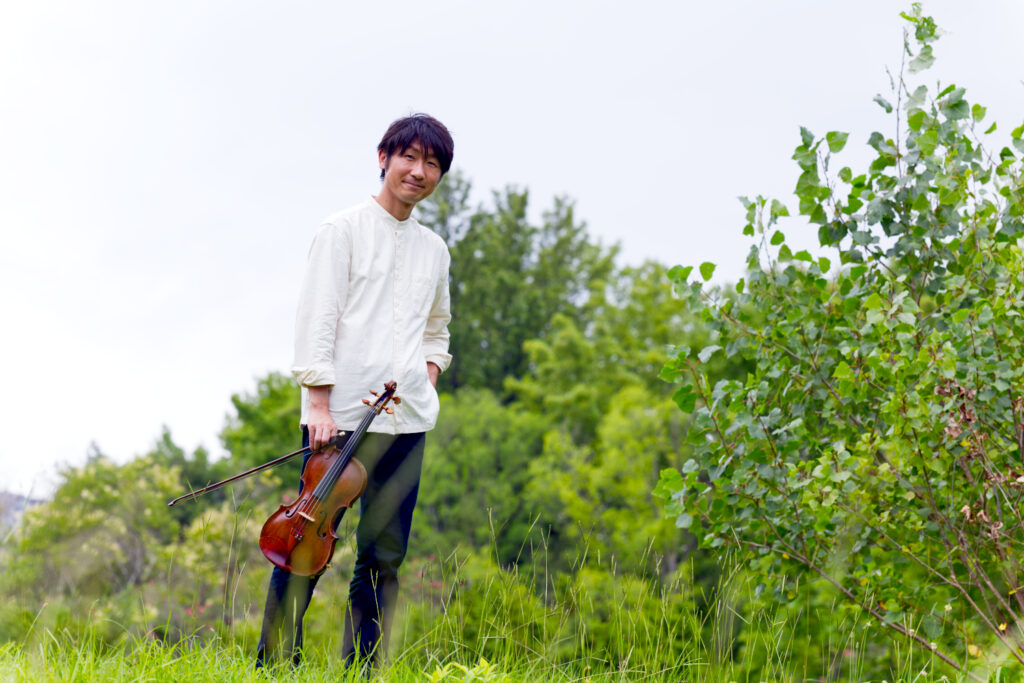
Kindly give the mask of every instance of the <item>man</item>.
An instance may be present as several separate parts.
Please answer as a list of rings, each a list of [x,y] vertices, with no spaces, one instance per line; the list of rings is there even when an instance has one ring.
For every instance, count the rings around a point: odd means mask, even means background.
[[[448,281],[449,255],[443,240],[411,218],[412,207],[432,193],[452,163],[453,141],[447,129],[433,117],[419,113],[393,122],[377,146],[382,186],[377,196],[328,218],[320,227],[311,246],[297,313],[293,374],[302,386],[301,424],[304,444],[317,450],[340,432],[354,430],[367,409],[362,403],[371,390],[380,392],[385,382],[395,380],[401,401],[392,414],[378,414],[355,454],[367,469],[368,483],[360,504],[361,514],[356,534],[357,556],[349,593],[342,653],[346,662],[375,659],[386,643],[389,620],[398,594],[398,570],[405,556],[420,477],[425,432],[434,427],[438,414],[437,377],[449,364],[447,325],[450,319]],[[280,651],[297,664],[301,658],[302,620],[319,577],[301,577],[275,567],[271,577],[257,657],[257,667]]]

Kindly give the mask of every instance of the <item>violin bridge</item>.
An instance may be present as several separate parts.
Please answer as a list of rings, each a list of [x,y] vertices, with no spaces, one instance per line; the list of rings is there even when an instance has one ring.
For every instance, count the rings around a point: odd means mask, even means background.
[[[297,514],[310,522],[315,522],[315,519],[307,514],[301,511],[298,511]]]

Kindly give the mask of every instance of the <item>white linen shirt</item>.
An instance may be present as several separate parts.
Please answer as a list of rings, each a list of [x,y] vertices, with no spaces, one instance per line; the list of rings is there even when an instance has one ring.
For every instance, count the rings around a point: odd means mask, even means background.
[[[450,365],[448,323],[451,317],[448,283],[450,256],[443,239],[411,218],[400,222],[373,199],[329,217],[319,228],[310,249],[296,317],[295,356],[292,373],[302,386],[301,423],[309,423],[309,386],[332,385],[328,408],[339,430],[354,430],[368,410],[361,400],[372,397],[370,391],[382,392],[386,381],[395,380],[401,402],[390,416],[383,412],[375,418],[368,431],[395,434],[423,432],[435,427],[439,408],[438,395],[429,380],[425,363],[434,362],[443,371]]]

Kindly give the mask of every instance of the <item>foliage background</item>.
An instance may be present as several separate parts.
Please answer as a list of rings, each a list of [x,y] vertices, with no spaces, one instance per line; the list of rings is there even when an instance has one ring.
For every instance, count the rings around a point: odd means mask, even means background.
[[[453,172],[424,207],[420,219],[444,237],[452,253],[453,367],[442,376],[442,418],[430,435],[394,650],[451,662],[517,655],[586,670],[664,672],[699,663],[729,662],[737,676],[883,677],[900,668],[901,643],[917,644],[937,671],[1012,670],[1019,659],[1020,567],[1015,559],[1024,527],[1016,513],[1022,489],[1019,312],[1022,126],[997,153],[983,138],[996,132],[958,86],[916,87],[903,77],[930,67],[937,27],[917,9],[909,14],[908,65],[878,104],[894,117],[893,133],[868,138],[875,156],[864,173],[834,166],[849,137],[835,130],[820,138],[802,128],[797,151],[799,209],[832,257],[791,250],[777,222],[790,212],[776,199],[748,199],[746,234],[754,238],[745,279],[725,289],[708,286],[715,265],[670,269],[658,262],[619,267],[615,249],[593,240],[565,197],[533,219],[528,191],[511,187],[494,193],[489,205],[469,206],[469,179]],[[165,429],[149,452],[119,466],[94,448],[84,466],[65,469],[53,500],[31,510],[2,546],[0,589],[14,598],[0,606],[0,640],[31,645],[55,636],[95,638],[98,648],[115,647],[127,634],[161,643],[228,640],[254,646],[268,570],[253,540],[268,508],[290,495],[299,472],[291,465],[170,510],[165,500],[297,447],[297,390],[289,378],[272,373],[235,397],[221,437],[229,457],[214,461],[201,449],[186,454]],[[353,550],[344,542],[307,618],[309,633],[336,641]],[[343,522],[349,539],[355,514]]]

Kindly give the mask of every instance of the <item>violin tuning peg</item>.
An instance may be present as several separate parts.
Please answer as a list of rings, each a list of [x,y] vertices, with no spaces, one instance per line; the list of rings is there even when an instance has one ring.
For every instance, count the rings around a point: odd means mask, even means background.
[[[362,402],[364,404],[369,405],[372,403],[367,399],[363,399]]]
[[[392,399],[393,403],[396,405],[400,404],[401,403],[401,399],[399,397],[395,396]]]
[[[390,415],[394,413],[394,412],[393,408],[389,407],[385,409],[385,412]]]
[[[378,397],[381,395],[377,392],[371,390],[370,392],[373,396]]]

